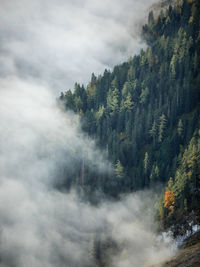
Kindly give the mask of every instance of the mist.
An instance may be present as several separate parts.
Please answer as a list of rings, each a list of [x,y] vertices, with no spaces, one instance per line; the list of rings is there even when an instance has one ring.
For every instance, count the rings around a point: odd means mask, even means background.
[[[75,1],[69,0],[50,0],[38,1],[22,0],[18,1],[12,0],[6,1],[0,0],[0,63],[3,67],[0,71],[0,76],[11,75],[15,74],[23,79],[31,79],[39,84],[43,84],[49,87],[57,95],[62,91],[69,89],[73,89],[75,81],[86,85],[90,79],[92,72],[97,75],[102,74],[105,68],[110,69],[115,65],[127,60],[145,46],[140,37],[141,25],[145,23],[149,6],[156,0],[126,0],[122,1],[116,0],[105,0],[101,1],[95,0],[79,0]]]
[[[55,96],[64,88],[73,88],[74,82],[87,83],[92,72],[99,74],[106,68],[111,68],[139,51],[145,44],[141,42],[139,34],[140,25],[145,19],[145,11],[153,1],[90,1],[58,1],[53,0],[45,1],[1,1],[0,13],[0,61],[1,65],[0,78],[0,174],[0,267],[39,267],[44,266],[55,267],[95,266],[94,246],[100,242],[105,245],[104,256],[110,261],[110,266],[121,267],[135,266],[140,267],[158,263],[173,253],[169,248],[171,240],[158,243],[154,221],[152,193],[144,192],[122,196],[120,201],[114,202],[104,199],[96,207],[85,201],[75,191],[59,191],[55,185],[64,183],[62,169],[66,168],[69,178],[74,166],[74,162],[84,159],[88,165],[98,173],[112,172],[112,166],[105,158],[104,152],[97,149],[94,141],[90,139],[82,132],[78,116],[69,112],[64,112],[58,107]],[[116,245],[118,253],[107,247],[110,239]]]
[[[9,267],[36,266],[95,266],[95,257],[93,253],[96,242],[106,242],[110,239],[118,245],[118,254],[108,248],[105,249],[105,257],[109,258],[111,266],[127,267],[132,266],[150,266],[150,264],[156,263],[170,255],[169,244],[161,243],[156,245],[156,230],[154,226],[152,193],[142,192],[121,197],[121,201],[114,202],[106,200],[95,206],[83,201],[74,189],[69,192],[62,192],[56,189],[54,185],[62,178],[58,171],[64,167],[70,172],[74,161],[83,157],[87,163],[95,168],[96,172],[109,172],[112,166],[103,158],[103,153],[96,148],[94,142],[86,137],[81,131],[78,117],[70,113],[64,113],[57,105],[54,97],[47,88],[23,81],[15,77],[9,77],[0,80],[1,87],[0,96],[1,100],[0,113],[1,150],[0,155],[1,160],[0,167],[1,171],[0,188],[0,266]]]

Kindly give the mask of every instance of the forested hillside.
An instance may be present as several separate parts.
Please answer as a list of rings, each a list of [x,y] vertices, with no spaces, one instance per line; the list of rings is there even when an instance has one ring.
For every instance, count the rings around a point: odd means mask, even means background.
[[[64,104],[66,110],[71,110],[80,115],[83,129],[88,135],[95,139],[99,147],[106,151],[108,158],[113,164],[116,173],[109,175],[96,175],[85,166],[84,170],[87,174],[81,185],[88,190],[99,189],[108,195],[116,196],[120,193],[135,191],[140,189],[152,187],[156,184],[168,185],[163,191],[158,216],[165,226],[172,224],[174,219],[181,219],[183,214],[193,213],[197,215],[199,211],[200,179],[200,39],[200,1],[196,0],[176,1],[174,7],[170,6],[166,11],[162,11],[158,17],[154,17],[153,11],[149,13],[148,24],[143,26],[142,35],[148,47],[124,63],[114,67],[113,71],[105,70],[103,74],[97,77],[93,74],[90,82],[87,87],[76,84],[73,92],[69,90],[61,94],[60,99]],[[77,168],[81,172],[82,166]]]

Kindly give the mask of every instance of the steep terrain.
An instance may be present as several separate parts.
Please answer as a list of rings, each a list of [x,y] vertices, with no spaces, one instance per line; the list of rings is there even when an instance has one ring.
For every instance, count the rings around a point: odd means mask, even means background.
[[[195,0],[180,1],[161,12],[159,16],[155,17],[152,11],[149,13],[148,24],[143,26],[142,35],[148,44],[148,48],[121,65],[114,67],[113,71],[105,70],[104,74],[97,77],[93,74],[90,82],[86,88],[76,83],[73,93],[69,90],[61,94],[60,99],[67,110],[72,110],[80,115],[83,130],[94,139],[100,148],[106,151],[105,156],[112,162],[114,170],[110,175],[97,175],[86,166],[83,159],[76,167],[75,177],[81,176],[81,179],[74,179],[68,180],[68,187],[78,183],[91,196],[97,191],[101,191],[108,196],[117,197],[122,193],[127,193],[146,188],[154,188],[156,184],[164,184],[163,191],[157,209],[157,216],[161,229],[172,227],[175,235],[183,233],[193,223],[199,222],[200,162],[200,39],[200,2]]]
[[[162,264],[161,263],[161,267],[199,267],[200,261],[200,232],[199,232],[186,239],[185,241],[179,252],[174,257],[170,259],[166,262]]]

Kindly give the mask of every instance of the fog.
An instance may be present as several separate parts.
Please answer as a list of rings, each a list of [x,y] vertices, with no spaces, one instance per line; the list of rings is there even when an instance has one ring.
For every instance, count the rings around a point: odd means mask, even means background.
[[[82,133],[78,117],[74,114],[62,111],[57,105],[56,98],[61,89],[72,87],[75,82],[87,83],[92,71],[99,75],[103,70],[126,59],[144,47],[138,34],[140,24],[145,18],[145,12],[152,1],[94,1],[90,0],[80,1],[27,1],[1,0],[0,17],[0,61],[1,65],[0,76],[0,187],[0,267],[39,267],[43,266],[54,267],[96,266],[95,257],[95,246],[99,243],[106,248],[102,250],[110,263],[108,267],[150,266],[163,260],[171,254],[170,244],[164,240],[158,244],[152,209],[154,204],[152,192],[141,192],[120,197],[121,201],[112,202],[104,199],[99,205],[93,206],[81,198],[74,189],[64,192],[57,189],[56,185],[64,183],[62,169],[67,170],[69,178],[75,161],[84,158],[85,162],[98,173],[112,172],[112,165],[105,159],[104,152],[97,149],[94,142]],[[117,245],[117,253],[107,246],[108,239]]]
[[[15,77],[8,77],[0,80],[1,87],[0,94],[1,103],[0,108],[0,119],[1,146],[0,156],[1,160],[0,167],[1,171],[0,190],[0,266],[11,267],[36,266],[95,266],[94,258],[94,248],[96,240],[109,238],[118,244],[120,249],[117,255],[109,249],[105,249],[105,254],[108,253],[111,258],[112,266],[126,267],[133,266],[147,266],[169,256],[171,252],[164,242],[156,247],[156,237],[152,211],[153,205],[152,196],[149,192],[145,192],[122,197],[122,200],[117,202],[103,201],[97,207],[81,200],[75,191],[61,192],[54,188],[54,184],[60,180],[59,171],[64,165],[70,171],[72,167],[72,161],[82,157],[99,172],[111,171],[109,163],[105,161],[102,153],[95,148],[95,144],[81,133],[78,116],[68,113],[64,113],[57,107],[56,102],[49,90],[44,87],[23,81]]]
[[[145,22],[147,13],[149,6],[156,0],[108,0],[99,1],[97,0],[78,0],[74,1],[70,0],[37,0],[33,1],[29,0],[22,0],[18,1],[14,0],[0,0],[0,62],[1,66],[0,75],[3,76],[16,74],[24,79],[31,79],[40,84],[42,83],[50,87],[55,94],[73,87],[75,82],[87,84],[93,71],[96,75],[102,74],[105,68],[111,68],[115,65],[126,60],[137,52],[146,45],[141,41],[140,34],[141,25]]]

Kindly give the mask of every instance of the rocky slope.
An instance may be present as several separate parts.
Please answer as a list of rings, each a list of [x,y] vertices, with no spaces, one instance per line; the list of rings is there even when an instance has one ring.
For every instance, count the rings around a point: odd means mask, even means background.
[[[180,249],[176,255],[164,263],[161,264],[153,267],[199,267],[200,265],[200,231],[190,237],[186,239]]]

